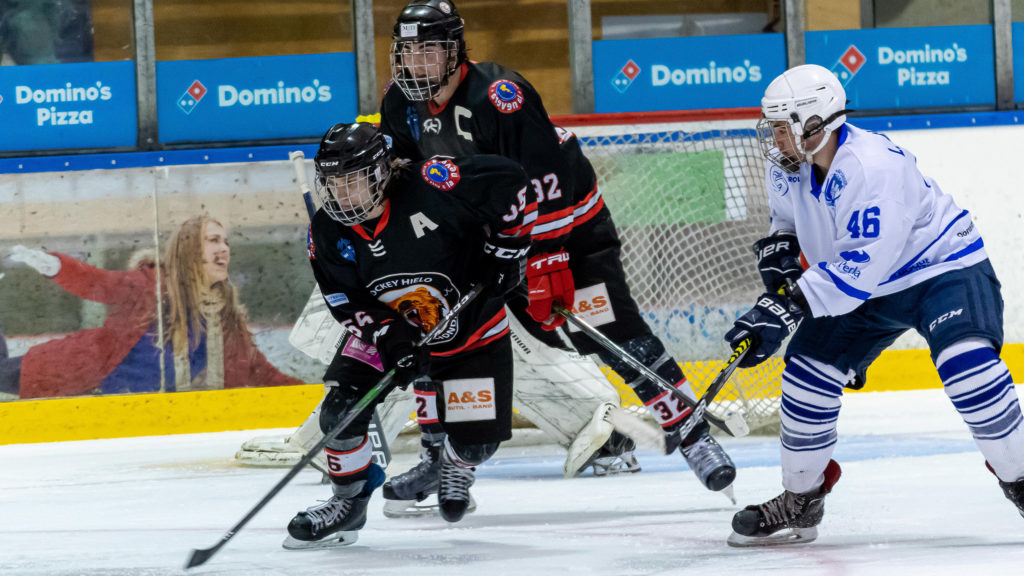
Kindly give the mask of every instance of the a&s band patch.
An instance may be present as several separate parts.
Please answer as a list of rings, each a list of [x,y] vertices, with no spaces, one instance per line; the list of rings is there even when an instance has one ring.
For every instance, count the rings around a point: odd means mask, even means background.
[[[490,100],[495,107],[501,112],[506,114],[515,112],[521,108],[524,100],[523,92],[514,82],[502,79],[491,84],[488,91]]]
[[[436,158],[427,162],[422,166],[421,173],[425,181],[429,184],[439,189],[447,191],[452,189],[460,180],[459,167],[449,160],[445,159]]]

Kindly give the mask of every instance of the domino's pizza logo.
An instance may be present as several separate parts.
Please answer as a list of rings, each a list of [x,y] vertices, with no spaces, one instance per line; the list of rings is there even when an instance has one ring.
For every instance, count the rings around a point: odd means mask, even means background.
[[[178,106],[186,115],[190,115],[195,108],[207,93],[207,89],[199,80],[195,80],[177,101]]]
[[[459,167],[447,159],[435,159],[424,164],[421,170],[421,173],[425,181],[436,188],[447,191],[451,189],[459,182],[460,178]]]
[[[524,101],[524,97],[522,91],[514,82],[502,79],[491,84],[488,91],[490,100],[495,107],[501,112],[506,114],[515,112],[521,108]]]
[[[844,52],[830,70],[836,75],[844,87],[848,84],[862,67],[866,64],[867,60],[866,56],[854,45],[850,45]]]
[[[640,67],[631,58],[612,79],[612,85],[618,92],[623,93],[629,88],[641,71]]]

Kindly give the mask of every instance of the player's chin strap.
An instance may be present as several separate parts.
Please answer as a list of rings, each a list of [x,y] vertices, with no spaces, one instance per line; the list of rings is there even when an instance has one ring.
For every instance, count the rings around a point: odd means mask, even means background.
[[[553,312],[563,317],[571,324],[582,331],[612,354],[639,372],[692,410],[691,417],[686,420],[682,427],[672,433],[681,442],[700,420],[704,419],[732,436],[746,436],[749,432],[749,426],[740,414],[730,411],[723,420],[706,412],[707,406],[721,390],[750,348],[751,342],[749,338],[738,344],[726,364],[719,372],[702,397],[698,400],[691,399],[647,366],[639,361],[592,326],[581,319],[570,310],[557,303],[552,306]]]
[[[393,388],[397,384],[394,380],[396,369],[392,368],[361,398],[354,405],[329,432],[300,459],[289,471],[239,522],[223,535],[219,542],[210,548],[192,550],[186,563],[185,570],[202,565],[207,561],[236,534],[275,496],[333,440],[353,422],[377,397]],[[441,334],[454,318],[472,301],[484,291],[486,284],[480,283],[473,286],[441,319],[431,330],[416,343],[416,347],[422,347]],[[411,355],[399,360],[399,363],[412,361]]]

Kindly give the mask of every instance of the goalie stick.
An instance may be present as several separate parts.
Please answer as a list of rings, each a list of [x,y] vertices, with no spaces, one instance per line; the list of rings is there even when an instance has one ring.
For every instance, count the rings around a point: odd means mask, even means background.
[[[396,368],[392,368],[367,392],[356,403],[326,435],[298,462],[286,474],[239,522],[224,534],[218,543],[209,548],[192,550],[185,565],[185,570],[204,564],[235,535],[315,457],[322,450],[357,418],[359,414],[379,396],[386,393],[395,385],[394,378]],[[417,348],[429,343],[436,336],[441,333],[462,310],[468,304],[484,291],[485,285],[481,283],[473,286],[440,320],[431,330],[416,343]],[[398,361],[399,364],[406,361],[407,357]]]
[[[306,348],[315,346],[319,353],[320,341],[326,338],[333,339],[332,346],[337,349],[344,336],[344,330],[339,332],[336,328],[340,326],[326,307],[319,285],[315,285],[308,301],[289,336],[290,343],[306,353]],[[378,413],[376,408],[372,416],[368,433],[371,443],[373,460],[382,468],[386,468],[391,459],[390,448]],[[288,154],[311,223],[317,210],[306,175],[304,151],[296,150]],[[325,363],[329,363],[330,359],[325,360],[322,354],[312,353],[313,357]]]
[[[733,436],[746,436],[749,432],[749,427],[740,414],[732,412],[726,415],[724,420],[706,412],[707,406],[721,390],[749,349],[751,343],[750,339],[746,339],[735,348],[729,360],[699,400],[691,399],[648,367],[636,359],[592,326],[581,319],[570,310],[556,303],[552,308],[554,312],[585,333],[597,343],[638,371],[692,410],[692,417],[686,420],[682,427],[672,433],[667,443],[678,445],[702,418]],[[618,424],[626,424],[619,414],[616,418]],[[666,446],[670,452],[676,446]]]

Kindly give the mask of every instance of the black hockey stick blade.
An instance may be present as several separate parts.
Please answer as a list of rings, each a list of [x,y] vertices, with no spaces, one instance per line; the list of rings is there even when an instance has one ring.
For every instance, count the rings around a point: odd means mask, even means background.
[[[231,539],[263,508],[303,469],[334,439],[343,431],[382,393],[386,394],[397,383],[393,382],[395,371],[393,367],[368,391],[356,403],[333,428],[296,463],[286,474],[238,523],[225,533],[217,544],[209,548],[192,550],[185,565],[185,570],[204,564]],[[417,346],[425,345],[442,332],[466,305],[482,293],[485,287],[482,283],[473,286],[441,319],[430,331],[417,342]]]

